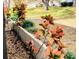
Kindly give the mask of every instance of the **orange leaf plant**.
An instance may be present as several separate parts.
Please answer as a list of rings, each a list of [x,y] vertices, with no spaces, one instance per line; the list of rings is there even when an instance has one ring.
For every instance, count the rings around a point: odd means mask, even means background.
[[[65,48],[64,44],[62,43],[60,39],[64,36],[63,26],[58,26],[55,28],[50,29],[51,24],[53,27],[55,25],[53,21],[54,20],[52,16],[51,15],[48,15],[40,17],[42,18],[42,23],[38,25],[42,26],[43,29],[41,30],[45,30],[42,32],[46,32],[42,35],[44,36],[44,40],[42,45],[43,47],[43,44],[46,44],[47,48],[44,54],[44,56],[50,59],[55,59],[54,55],[60,56],[57,58],[60,59],[64,59],[64,54],[62,52],[63,48]],[[58,45],[58,48],[56,49],[52,49],[52,45],[54,45],[54,43]],[[40,37],[40,33],[37,31],[35,34],[36,38],[39,38]],[[50,33],[50,37],[53,39],[49,40],[48,40],[47,36],[49,35]],[[39,50],[40,50],[40,49],[39,48]]]

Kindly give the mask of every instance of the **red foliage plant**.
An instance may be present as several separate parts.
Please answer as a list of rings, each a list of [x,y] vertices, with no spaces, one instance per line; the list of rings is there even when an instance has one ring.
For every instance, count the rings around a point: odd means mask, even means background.
[[[53,20],[52,22],[53,18],[51,15],[47,15],[49,16],[43,16],[41,17],[43,22],[39,25],[43,27],[45,40],[46,40],[48,41],[46,44],[47,48],[44,54],[44,56],[49,58],[50,59],[54,59],[54,57],[52,56],[57,55],[59,56],[60,54],[60,58],[59,59],[62,59],[64,57],[61,58],[62,52],[61,51],[64,47],[64,46],[60,40],[64,35],[63,26],[58,26],[54,29],[50,29],[50,27],[49,29],[50,25],[54,25]],[[53,50],[51,46],[52,46],[53,42],[57,44],[58,46],[59,47],[55,50]],[[52,39],[49,41],[46,39],[48,38],[46,38],[48,34],[52,34],[50,35]],[[36,32],[35,35],[36,38],[39,38],[40,36],[39,32]],[[48,32],[48,33],[47,34],[47,32]],[[60,48],[62,49],[59,49]]]
[[[40,25],[45,29],[50,25],[49,21],[45,19],[44,19],[42,23]]]
[[[52,38],[57,38],[58,39],[62,38],[63,34],[64,36],[63,27],[62,26],[58,26],[54,29],[52,30],[48,30],[50,31],[48,32],[52,34]]]
[[[40,48],[36,48],[34,43],[31,39],[29,42],[30,43],[28,43],[34,53],[37,53],[39,49]]]
[[[39,24],[45,29],[50,25],[52,24],[53,26],[54,24],[53,20],[52,22],[53,18],[51,15],[45,15],[47,16],[43,16],[41,17],[43,22],[41,23],[43,24]]]
[[[34,34],[37,39],[39,39],[40,35],[39,32],[35,32],[35,34]]]
[[[45,20],[49,21],[50,24],[55,24],[52,22],[53,18],[51,15],[47,15],[45,16],[40,17],[43,19],[47,19]]]

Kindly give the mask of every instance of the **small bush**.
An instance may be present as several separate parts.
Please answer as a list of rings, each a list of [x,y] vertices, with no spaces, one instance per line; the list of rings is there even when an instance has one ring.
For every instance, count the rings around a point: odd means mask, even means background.
[[[11,19],[14,21],[16,21],[18,18],[17,14],[16,16],[12,16]]]
[[[75,55],[70,51],[68,51],[65,56],[64,58],[67,59],[76,59]]]
[[[33,34],[37,31],[36,30],[35,28],[26,28],[27,31]]]
[[[59,56],[58,55],[54,55],[54,59],[59,59]]]
[[[16,21],[18,19],[18,15],[16,10],[15,12],[13,12],[11,13],[11,17],[10,18],[14,21]]]
[[[34,27],[34,23],[30,21],[26,20],[23,22],[23,26],[21,27],[26,28]]]

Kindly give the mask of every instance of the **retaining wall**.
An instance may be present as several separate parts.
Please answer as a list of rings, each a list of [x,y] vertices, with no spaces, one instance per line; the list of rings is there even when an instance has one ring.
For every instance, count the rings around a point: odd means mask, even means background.
[[[36,48],[40,48],[41,45],[43,44],[42,48],[40,50],[40,51],[36,57],[36,59],[46,59],[48,58],[44,58],[44,53],[46,49],[46,45],[42,43],[41,41],[37,39],[31,34],[26,30],[23,28],[19,26],[17,28],[16,26],[14,27],[17,32],[21,38],[23,42],[25,42],[31,40],[34,42]]]

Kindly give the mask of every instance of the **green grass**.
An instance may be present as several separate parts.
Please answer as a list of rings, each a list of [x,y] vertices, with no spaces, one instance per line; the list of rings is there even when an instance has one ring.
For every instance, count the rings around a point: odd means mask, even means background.
[[[36,7],[38,8],[33,8],[27,9],[26,17],[29,18],[40,18],[40,16],[51,14],[52,16],[60,18],[71,18],[75,17],[74,13],[75,15],[75,7],[49,7],[49,10],[47,11],[43,8],[45,7]]]

